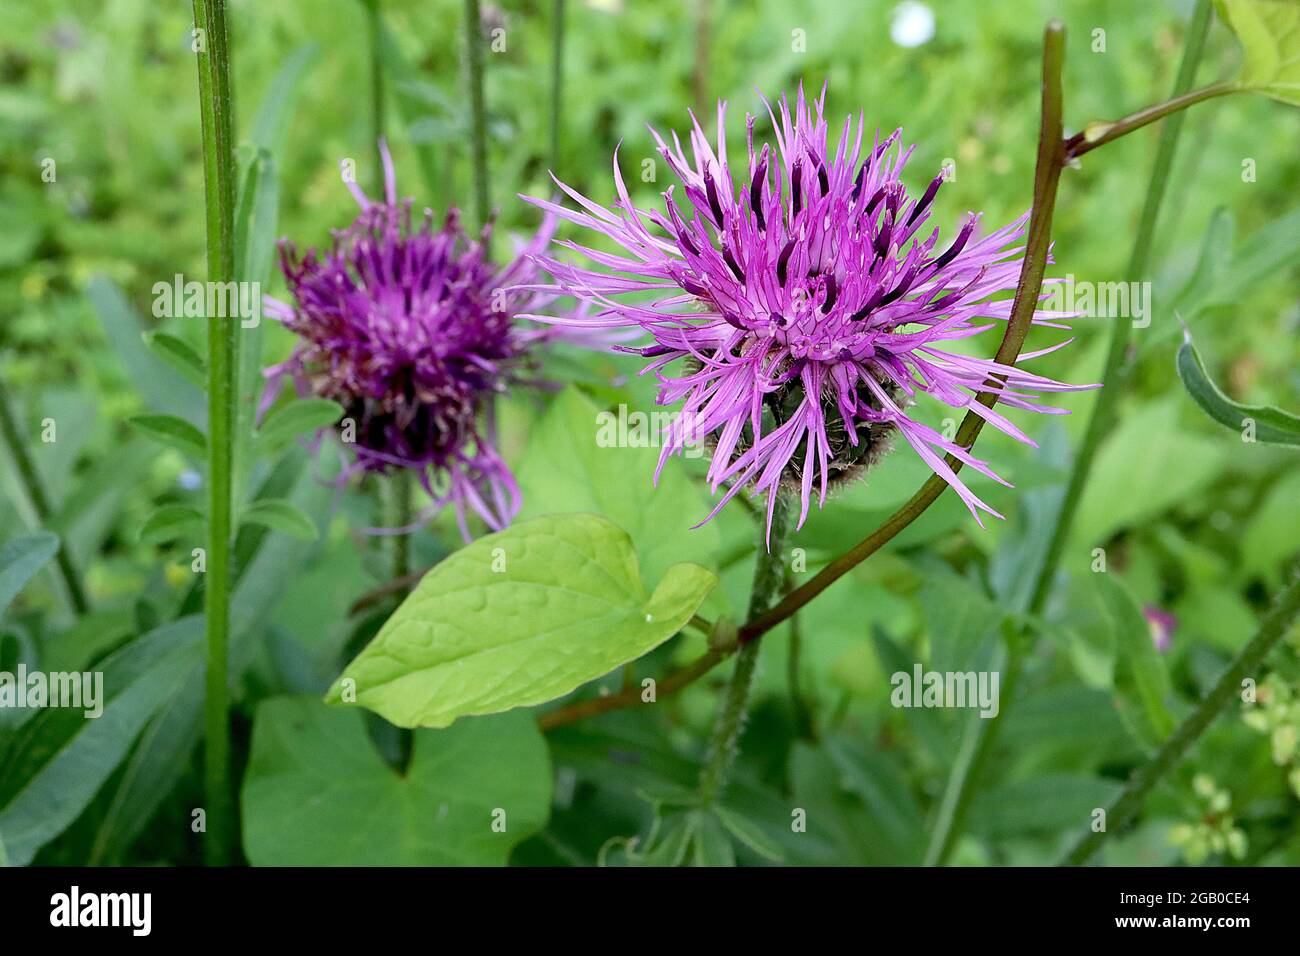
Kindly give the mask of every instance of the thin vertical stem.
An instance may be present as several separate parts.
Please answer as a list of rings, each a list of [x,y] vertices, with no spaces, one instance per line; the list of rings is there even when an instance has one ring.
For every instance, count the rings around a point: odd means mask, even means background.
[[[38,472],[28,451],[25,439],[9,401],[4,383],[0,380],[0,436],[8,447],[15,466],[16,476],[23,487],[37,519],[41,526],[48,529],[52,515],[51,508]],[[56,565],[65,586],[69,603],[76,614],[81,615],[87,611],[88,604],[80,579],[72,562],[64,536],[60,535],[59,549],[56,553]]]
[[[565,0],[553,0],[552,23],[552,56],[550,136],[550,169],[558,175],[560,163],[561,139],[563,104],[563,54],[565,23]]]
[[[1013,316],[1021,307],[1032,311],[1040,293],[1045,269],[1055,202],[1064,158],[1062,134],[1063,96],[1061,82],[1064,52],[1064,26],[1053,20],[1045,29],[1042,83],[1042,109],[1033,201],[1024,264],[1013,307]],[[926,865],[942,865],[954,843],[979,770],[996,737],[998,719],[974,718],[949,777],[925,856]],[[1007,671],[1006,685],[1013,685],[1020,666],[1019,644],[1009,644],[997,666]],[[1007,359],[999,349],[998,360],[1005,363],[1013,361],[1024,336]]]
[[[694,59],[692,77],[692,92],[697,115],[704,118],[708,113],[708,87],[710,40],[710,0],[695,0],[696,13],[694,45]]]
[[[1120,831],[1141,808],[1146,796],[1159,780],[1177,764],[1241,690],[1243,679],[1257,671],[1269,653],[1287,633],[1300,611],[1300,577],[1295,577],[1283,591],[1251,640],[1236,656],[1201,702],[1168,737],[1151,760],[1134,772],[1121,794],[1106,810],[1106,832],[1091,831],[1074,845],[1061,862],[1065,865],[1084,864],[1099,848],[1107,833]]]
[[[380,0],[364,0],[367,18],[371,96],[371,149],[375,148],[385,135],[385,106],[382,47],[383,39]],[[384,172],[381,164],[377,162],[374,180],[374,195],[381,198],[384,194]]]
[[[1112,430],[1119,400],[1123,392],[1122,369],[1130,338],[1131,324],[1121,316],[1112,321],[1109,346],[1101,381],[1103,386],[1097,396],[1084,438],[1079,448],[1065,493],[1058,511],[1049,545],[1037,574],[1030,601],[1031,613],[1040,610],[1049,594],[1085,486],[1102,439]],[[1138,282],[1147,272],[1156,225],[1185,116],[1184,112],[1174,112],[1165,118],[1160,134],[1156,157],[1128,264],[1127,277]],[[1202,54],[1211,18],[1211,0],[1197,0],[1173,92],[1173,103],[1192,86]]]
[[[699,784],[701,805],[707,807],[720,797],[725,787],[738,750],[738,741],[745,719],[748,701],[758,658],[760,640],[754,639],[743,644],[737,653],[733,673],[726,689]],[[790,507],[785,495],[778,491],[772,516],[770,536],[765,534],[764,515],[757,518],[757,556],[748,613],[750,619],[764,611],[773,603],[785,577],[783,566],[783,551],[789,531]]]
[[[474,196],[477,225],[481,228],[488,223],[490,216],[490,206],[486,136],[486,121],[483,82],[484,68],[483,41],[479,0],[465,0],[465,33],[471,118],[471,136]],[[490,257],[490,245],[487,251]]]
[[[205,790],[206,818],[205,861],[212,866],[228,862],[233,833],[228,704],[228,645],[231,531],[232,527],[232,443],[235,399],[234,366],[236,325],[232,319],[208,315],[208,366],[209,540],[206,558],[205,617],[207,652],[205,710]],[[232,109],[224,0],[193,0],[197,52],[205,179],[208,281],[222,283],[234,280],[234,249],[233,222],[235,166],[232,145]]]

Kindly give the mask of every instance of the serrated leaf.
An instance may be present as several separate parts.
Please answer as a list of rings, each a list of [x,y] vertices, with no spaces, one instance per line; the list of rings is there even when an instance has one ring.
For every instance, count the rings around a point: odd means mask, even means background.
[[[264,449],[271,449],[300,435],[332,425],[338,421],[344,410],[339,403],[325,399],[313,398],[309,399],[294,399],[271,410],[256,433],[257,443]]]
[[[1177,353],[1176,364],[1178,375],[1189,395],[1198,406],[1217,422],[1241,434],[1253,423],[1254,439],[1262,443],[1300,446],[1300,417],[1273,406],[1249,405],[1231,400],[1209,376],[1190,336],[1186,335]]]
[[[146,520],[140,531],[139,538],[143,543],[154,543],[172,540],[192,532],[201,532],[204,526],[204,515],[193,507],[177,504],[168,504],[160,507]]]
[[[258,524],[304,540],[315,540],[318,536],[317,528],[309,516],[287,499],[261,499],[243,509],[240,515],[240,523]]]
[[[1239,85],[1293,105],[1300,105],[1300,3],[1295,0],[1215,0],[1221,17],[1237,36],[1243,47],[1243,64],[1237,81]]]
[[[534,721],[521,714],[467,720],[444,730],[415,732],[411,760],[404,774],[395,773],[372,746],[361,712],[329,709],[314,698],[275,698],[261,702],[255,717],[252,749],[241,798],[245,852],[254,865],[299,866],[428,866],[504,864],[514,845],[541,829],[551,804],[552,777],[547,747]]]
[[[145,342],[151,352],[200,388],[205,387],[206,370],[204,360],[188,343],[176,336],[162,332],[154,332],[145,334]]]
[[[59,539],[57,535],[47,532],[39,532],[34,534],[21,536],[5,543],[0,549],[0,617],[2,617],[16,596],[45,564],[55,556],[59,547]]]
[[[205,459],[207,454],[206,437],[198,428],[183,419],[169,415],[137,415],[127,419],[129,424],[148,437],[164,445],[175,449],[193,458],[200,460]]]
[[[550,701],[650,651],[682,628],[717,582],[715,575],[698,565],[683,563],[669,567],[652,595],[646,592],[629,535],[609,521],[589,514],[540,517],[478,540],[435,566],[330,689],[326,700],[341,704],[345,687],[357,702],[402,727],[445,727],[461,716],[498,712]]]

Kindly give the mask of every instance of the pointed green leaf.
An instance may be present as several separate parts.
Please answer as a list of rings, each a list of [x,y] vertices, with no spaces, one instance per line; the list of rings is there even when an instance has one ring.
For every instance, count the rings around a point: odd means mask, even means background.
[[[1188,333],[1177,353],[1176,365],[1179,376],[1192,400],[1214,420],[1244,436],[1250,428],[1256,441],[1267,443],[1300,446],[1300,417],[1273,406],[1249,405],[1230,400],[1208,375],[1200,356]]]
[[[197,386],[204,387],[206,376],[205,364],[202,358],[188,343],[176,336],[162,332],[153,332],[145,334],[145,343],[154,354]]]
[[[300,435],[333,425],[342,415],[344,410],[338,403],[327,399],[313,398],[309,399],[294,399],[272,409],[256,434],[256,440],[263,449],[271,449]]]
[[[5,543],[0,549],[0,617],[4,614],[18,593],[58,551],[59,537],[46,531],[19,537]]]
[[[1104,573],[1092,575],[1104,615],[1116,638],[1117,651],[1115,686],[1121,715],[1140,741],[1150,746],[1156,745],[1172,732],[1174,721],[1167,704],[1171,693],[1170,681],[1164,662],[1154,644],[1149,626],[1137,602],[1127,588],[1114,574]]]
[[[712,573],[694,564],[670,566],[652,595],[646,593],[629,536],[610,521],[593,515],[573,514],[536,518],[477,541],[436,565],[331,688],[327,700],[362,704],[399,726],[443,727],[462,716],[493,713],[552,700],[646,653],[679,631],[718,581]]]
[[[140,541],[147,543],[153,543],[174,540],[187,534],[200,534],[205,524],[203,514],[193,507],[177,504],[168,504],[160,507],[146,520],[140,531]]]
[[[315,524],[307,514],[286,499],[262,499],[251,504],[241,511],[240,519],[241,523],[258,524],[293,536],[305,540],[315,540],[318,536]]]
[[[183,419],[169,415],[140,415],[127,418],[127,422],[143,434],[164,445],[180,451],[190,457],[201,460],[206,458],[206,437],[198,428]]]

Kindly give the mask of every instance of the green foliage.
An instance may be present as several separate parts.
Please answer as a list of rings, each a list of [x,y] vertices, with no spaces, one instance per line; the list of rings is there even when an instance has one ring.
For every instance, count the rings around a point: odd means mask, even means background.
[[[542,828],[551,802],[551,771],[544,741],[530,717],[520,714],[465,720],[443,730],[415,733],[410,763],[402,775],[386,765],[367,737],[361,711],[331,710],[312,698],[271,698],[257,709],[250,764],[242,792],[245,850],[253,865],[292,866],[480,866],[504,864],[514,846]]]
[[[532,519],[472,543],[434,568],[330,689],[329,702],[361,703],[399,726],[445,727],[461,716],[493,713],[552,700],[644,654],[681,630],[716,583],[713,573],[687,562],[669,567],[651,594],[645,589],[629,536],[609,521],[590,515],[575,514]]]
[[[1216,0],[1221,16],[1237,35],[1245,51],[1238,81],[1241,85],[1292,105],[1300,105],[1300,4],[1293,0]]]
[[[1272,406],[1250,405],[1232,401],[1209,376],[1199,353],[1188,334],[1177,353],[1177,368],[1179,377],[1192,400],[1215,421],[1242,434],[1244,440],[1255,440],[1266,443],[1300,446],[1300,417]]]

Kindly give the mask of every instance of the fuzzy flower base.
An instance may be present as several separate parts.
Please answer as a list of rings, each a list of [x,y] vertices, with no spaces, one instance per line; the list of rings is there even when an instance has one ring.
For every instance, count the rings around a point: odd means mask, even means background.
[[[706,521],[743,487],[768,496],[769,521],[778,487],[793,487],[801,497],[800,525],[814,497],[822,504],[833,481],[853,477],[900,436],[956,491],[978,519],[981,510],[995,514],[944,461],[944,453],[1006,485],[987,464],[906,412],[921,391],[956,409],[971,410],[1008,435],[1033,444],[1007,417],[972,400],[982,388],[993,388],[1004,406],[1050,413],[1062,411],[1038,403],[1038,394],[1076,388],[995,361],[958,354],[944,347],[1008,319],[1021,264],[1027,216],[984,236],[977,234],[978,215],[970,214],[947,244],[929,224],[931,207],[944,179],[938,174],[919,197],[910,197],[899,176],[913,149],[900,146],[900,130],[864,149],[862,121],[845,120],[835,151],[829,152],[823,96],[810,106],[800,91],[792,113],[784,98],[771,118],[776,146],[754,144],[754,117],[748,117],[747,163],[739,175],[729,161],[724,132],[725,104],[718,104],[716,152],[697,121],[690,136],[691,159],[674,134],[671,147],[652,129],[660,153],[682,184],[665,191],[663,211],[635,207],[614,159],[615,202],[607,209],[559,182],[580,211],[535,198],[528,201],[617,243],[627,254],[611,254],[572,242],[559,243],[591,260],[590,269],[539,256],[557,284],[529,286],[534,292],[564,292],[599,307],[586,324],[647,332],[653,343],[638,350],[659,380],[659,404],[682,403],[682,413],[666,435],[661,462],[704,435],[716,445],[707,476],[714,490],[727,488]],[[1039,310],[1033,322],[1057,327],[1068,314]],[[1067,343],[1021,356],[1030,360]]]

